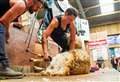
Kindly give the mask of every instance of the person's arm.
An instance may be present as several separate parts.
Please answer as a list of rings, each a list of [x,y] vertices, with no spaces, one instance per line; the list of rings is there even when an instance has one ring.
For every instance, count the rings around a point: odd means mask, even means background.
[[[75,47],[75,41],[76,29],[73,21],[72,23],[71,21],[70,26],[70,50],[74,49]]]
[[[16,17],[20,15],[25,11],[26,7],[23,1],[23,4],[21,1],[20,3],[18,2],[16,3],[14,3],[12,7],[0,18],[0,21],[6,28],[5,27],[6,31],[6,42],[8,42],[9,36],[9,26],[10,22],[14,20]]]
[[[46,58],[49,54],[48,51],[47,40],[48,36],[50,36],[54,29],[57,27],[58,23],[56,20],[56,18],[53,18],[53,19],[47,28],[43,33],[42,38],[42,43],[43,53]]]
[[[26,10],[26,7],[23,1],[23,3],[16,2],[18,3],[14,3],[12,7],[0,18],[2,23],[6,26],[7,30],[9,27],[10,22],[14,20],[14,19],[20,15]]]

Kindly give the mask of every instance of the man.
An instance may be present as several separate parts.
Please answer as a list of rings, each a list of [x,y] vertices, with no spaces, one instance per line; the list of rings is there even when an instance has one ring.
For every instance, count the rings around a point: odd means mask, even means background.
[[[47,6],[45,9],[45,13],[43,21],[39,28],[38,33],[37,31],[38,36],[37,34],[38,42],[41,43],[42,41],[42,36],[43,30],[45,30],[47,28],[53,17],[60,15],[64,15],[64,11],[67,11],[65,10],[71,7],[73,8],[69,3],[69,1],[67,0],[46,0]]]
[[[76,10],[72,8],[68,8],[65,12],[66,13],[62,16],[58,16],[54,17],[49,25],[43,33],[42,38],[42,44],[44,56],[45,59],[49,60],[50,58],[50,56],[47,49],[48,45],[47,47],[47,40],[48,36],[52,36],[50,37],[62,48],[62,52],[76,48],[75,47],[75,41],[76,29],[73,21],[74,21],[77,16],[77,12]],[[70,31],[70,44],[68,44],[68,39],[66,33],[69,29]]]
[[[41,0],[0,0],[0,77],[3,76],[5,76],[7,78],[20,78],[24,75],[22,73],[18,72],[16,72],[10,68],[7,56],[6,57],[5,46],[5,41],[7,42],[9,38],[9,26],[10,22],[14,20],[14,19],[22,14],[26,11],[29,10],[30,12],[30,13],[38,11],[41,7],[42,9],[43,4],[43,1]]]

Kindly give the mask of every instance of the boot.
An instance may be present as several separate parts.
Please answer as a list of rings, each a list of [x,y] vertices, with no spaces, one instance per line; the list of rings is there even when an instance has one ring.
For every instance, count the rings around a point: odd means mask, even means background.
[[[24,77],[24,75],[20,72],[16,72],[10,68],[8,67],[7,67],[3,69],[0,69],[0,77],[4,78],[5,79],[19,79]]]

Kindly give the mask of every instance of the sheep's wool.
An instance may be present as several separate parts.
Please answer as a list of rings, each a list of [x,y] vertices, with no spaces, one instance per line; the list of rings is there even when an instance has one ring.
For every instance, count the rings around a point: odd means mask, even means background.
[[[53,56],[52,62],[51,60],[50,65],[46,68],[47,69],[43,71],[42,70],[41,75],[48,75],[52,76],[59,75],[64,75],[62,76],[66,75],[70,75],[83,74],[89,73],[90,67],[90,58],[86,51],[85,51],[81,49],[77,49],[73,50],[70,50],[72,51],[57,54],[54,58]]]

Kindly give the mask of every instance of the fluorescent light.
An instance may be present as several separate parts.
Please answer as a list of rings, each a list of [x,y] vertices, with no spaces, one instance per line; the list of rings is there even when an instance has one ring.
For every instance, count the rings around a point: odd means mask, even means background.
[[[114,0],[99,0],[101,8],[101,13],[104,14],[109,13],[114,11],[114,3],[113,5]]]

